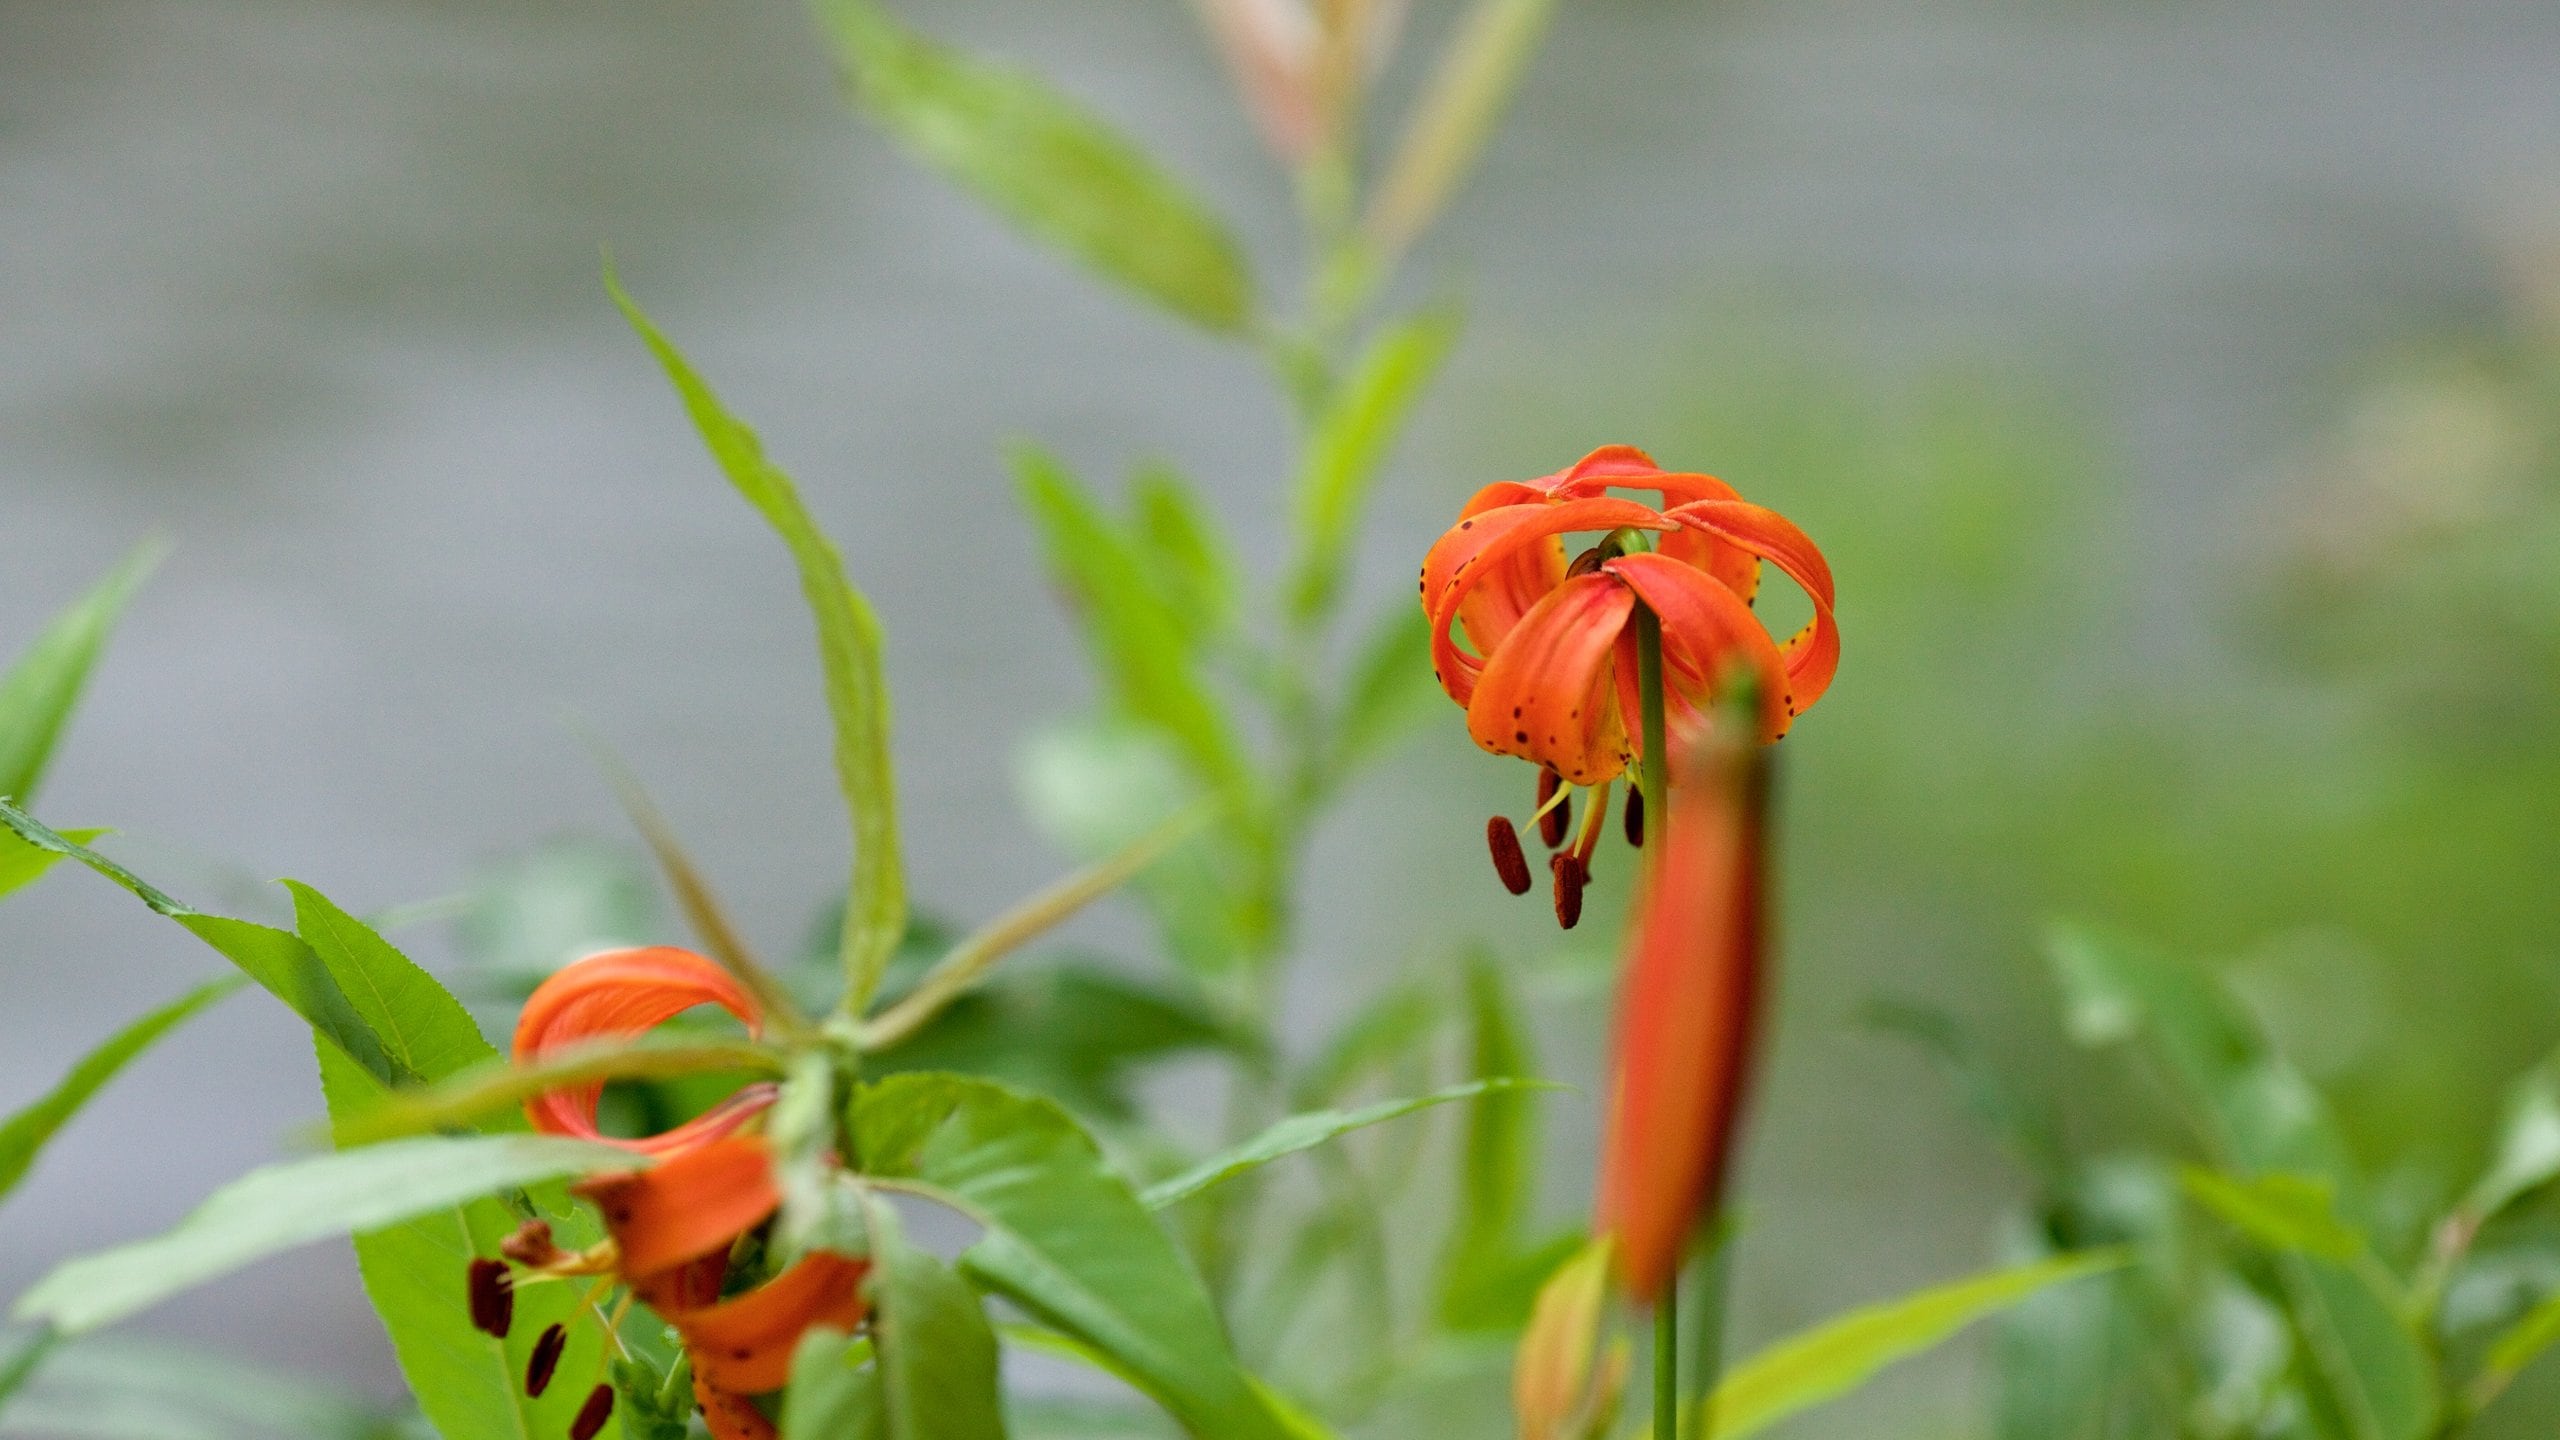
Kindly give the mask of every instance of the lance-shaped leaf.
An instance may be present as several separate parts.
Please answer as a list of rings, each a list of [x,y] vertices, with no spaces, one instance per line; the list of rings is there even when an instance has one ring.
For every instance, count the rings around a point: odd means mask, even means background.
[[[2242,1178],[2189,1166],[2180,1173],[2181,1184],[2195,1200],[2266,1247],[2345,1262],[2367,1253],[2366,1239],[2336,1214],[2333,1188],[2320,1180],[2279,1173]]]
[[[628,1041],[599,1041],[558,1051],[532,1063],[516,1064],[494,1057],[465,1068],[436,1084],[394,1092],[378,1104],[333,1127],[338,1143],[353,1146],[474,1124],[508,1114],[539,1093],[597,1080],[661,1079],[715,1072],[740,1072],[777,1076],[785,1072],[779,1051],[750,1041],[703,1041],[652,1033]]]
[[[16,1317],[74,1334],[130,1316],[188,1289],[278,1253],[328,1237],[377,1229],[497,1191],[634,1164],[632,1155],[611,1146],[552,1137],[509,1135],[420,1138],[289,1162],[253,1171],[216,1192],[175,1228],[154,1238],[64,1263],[41,1280],[16,1304]],[[462,1270],[457,1260],[451,1282],[459,1294]]]
[[[1855,1390],[1890,1365],[1938,1345],[1972,1323],[2018,1303],[2052,1285],[2122,1266],[2127,1258],[2118,1251],[2102,1251],[2068,1255],[1982,1274],[1849,1313],[1774,1345],[1730,1370],[1701,1413],[1711,1418],[1713,1440],[1740,1440],[1795,1414]]]
[[[987,1232],[961,1259],[965,1272],[1045,1324],[1094,1348],[1196,1436],[1227,1440],[1283,1440],[1291,1431],[1238,1365],[1212,1302],[1173,1245],[1088,1136],[1055,1104],[965,1076],[898,1075],[862,1091],[852,1114],[867,1177],[923,1189],[972,1214]]]
[[[1349,1111],[1330,1110],[1301,1113],[1283,1118],[1245,1141],[1147,1189],[1141,1198],[1149,1209],[1163,1209],[1281,1158],[1306,1151],[1352,1132],[1450,1102],[1519,1089],[1555,1088],[1536,1081],[1517,1078],[1490,1078],[1445,1088],[1428,1094],[1384,1101]]]
[[[867,1203],[874,1267],[870,1290],[877,1404],[876,1425],[858,1426],[852,1433],[888,1440],[1001,1440],[1006,1431],[1000,1400],[997,1344],[978,1293],[939,1259],[905,1241],[892,1207],[876,1196]]]
[[[1168,465],[1154,464],[1141,469],[1131,482],[1132,538],[1151,562],[1148,568],[1171,608],[1195,642],[1219,634],[1233,624],[1242,588],[1242,569],[1229,542],[1202,503],[1196,489]]]
[[[1432,676],[1430,631],[1427,618],[1415,604],[1398,601],[1374,623],[1354,654],[1328,760],[1326,784],[1339,784],[1383,756],[1418,721],[1435,712],[1442,696]]]
[[[1365,218],[1367,238],[1380,259],[1393,259],[1431,223],[1473,168],[1536,49],[1556,0],[1477,0],[1444,55],[1395,150]]]
[[[867,1002],[906,928],[906,901],[896,820],[889,695],[882,668],[880,628],[870,604],[846,577],[841,555],[806,510],[790,478],[766,458],[756,433],[736,418],[608,271],[605,285],[627,319],[660,362],[707,447],[733,485],[780,535],[795,561],[818,636],[827,700],[835,729],[835,761],[853,829],[854,852],[841,940],[849,1013],[857,1013]]]
[[[208,983],[141,1017],[80,1059],[56,1087],[0,1124],[0,1197],[5,1197],[23,1178],[44,1146],[77,1112],[127,1064],[190,1017],[239,988],[244,978],[235,976]]]
[[[1240,250],[1221,222],[1188,190],[1115,129],[1029,72],[975,60],[914,32],[874,0],[816,0],[816,10],[834,41],[856,99],[914,154],[1030,233],[1215,333],[1240,332],[1252,319],[1252,285]]]
[[[22,838],[12,831],[0,830],[0,897],[34,882],[66,856],[61,852],[41,847]],[[108,832],[98,829],[62,831],[63,838],[75,844],[86,846]]]
[[[75,860],[116,883],[211,946],[308,1023],[324,1039],[384,1086],[428,1079],[395,1056],[358,1008],[329,964],[302,937],[270,927],[193,910],[110,859],[45,826],[7,802],[0,799],[0,824],[31,845]]]
[[[1336,601],[1354,537],[1365,516],[1382,467],[1409,414],[1455,340],[1459,322],[1455,310],[1436,309],[1389,327],[1370,344],[1349,374],[1334,388],[1310,435],[1295,497],[1296,562],[1289,588],[1289,605],[1302,622],[1328,613]]]
[[[165,545],[154,541],[136,549],[85,596],[61,612],[27,648],[0,681],[0,797],[31,803],[63,729],[107,637],[131,597],[165,552]]]

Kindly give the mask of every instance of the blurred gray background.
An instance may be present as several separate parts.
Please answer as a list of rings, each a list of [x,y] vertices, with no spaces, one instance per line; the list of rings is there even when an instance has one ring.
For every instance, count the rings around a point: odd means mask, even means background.
[[[1103,479],[1162,454],[1206,486],[1267,574],[1288,471],[1288,425],[1251,359],[1120,300],[1002,229],[846,114],[798,7],[781,0],[0,0],[0,649],[11,649],[142,535],[178,542],[114,643],[48,788],[49,819],[118,827],[122,854],[198,903],[256,907],[255,881],[291,874],[366,910],[453,892],[479,862],[548,833],[619,830],[610,801],[560,719],[582,714],[635,761],[761,939],[785,945],[841,870],[843,840],[806,626],[777,544],[725,489],[596,282],[599,247],[807,489],[888,627],[911,871],[925,903],[974,919],[1062,864],[1015,816],[1008,767],[1028,725],[1084,703],[1083,667],[1013,512],[1002,442],[1040,436]],[[2095,517],[2123,605],[2068,643],[2129,676],[2209,645],[2211,583],[2236,563],[2345,378],[2407,335],[2496,312],[2508,237],[2544,222],[2560,194],[2560,7],[2545,0],[1691,3],[1572,0],[1481,174],[1420,257],[1426,276],[1466,297],[1471,328],[1400,462],[1364,555],[1370,605],[1405,596],[1413,561],[1466,490],[1622,438],[1704,469],[1728,464],[1688,408],[1696,390],[1767,367],[1850,392],[1960,365],[2027,387],[2079,437],[2035,483]],[[1966,994],[1974,944],[1902,926],[1913,896],[1799,923],[1784,1040],[1752,1165],[1757,1231],[1738,1324],[1752,1337],[1982,1262],[2005,1173],[1913,1069],[1839,1020],[1871,980]],[[317,1109],[306,1036],[255,995],[183,1033],[116,1084],[0,1213],[0,1294],[61,1256],[160,1228],[228,1175],[280,1153]],[[1480,871],[1478,824],[1518,778],[1465,745],[1453,711],[1350,807],[1320,845],[1297,1010],[1331,1016],[1432,937],[1518,926]],[[1287,201],[1176,0],[938,1],[906,11],[951,38],[1033,63],[1151,142],[1234,218],[1275,275],[1294,261]],[[220,963],[108,886],[64,872],[0,911],[0,1098],[34,1094],[95,1037]],[[223,1283],[142,1323],[388,1391],[398,1383],[342,1250],[326,1246]],[[1961,1366],[1938,1366],[1829,1417],[1821,1434],[1915,1433],[1898,1419],[1962,1416]],[[1858,575],[1843,569],[1849,668],[1797,753],[1818,777],[1827,712],[1859,704]],[[1807,522],[1854,508],[1827,475],[1777,485]],[[1594,1030],[1552,1037],[1554,1069],[1587,1078]],[[1820,911],[1827,878],[1798,866],[1794,905]],[[1435,35],[1452,6],[1421,0],[1416,30]]]

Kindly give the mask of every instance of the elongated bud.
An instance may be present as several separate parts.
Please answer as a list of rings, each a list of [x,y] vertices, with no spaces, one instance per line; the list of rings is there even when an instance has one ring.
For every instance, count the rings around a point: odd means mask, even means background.
[[[1550,850],[1563,845],[1570,828],[1571,798],[1554,799],[1562,781],[1553,769],[1541,769],[1538,787],[1539,822],[1541,839]]]
[[[1610,1241],[1603,1236],[1591,1242],[1560,1266],[1541,1287],[1515,1356],[1512,1388],[1517,1440],[1572,1440],[1587,1428],[1574,1422],[1589,1411],[1586,1401],[1610,1274]]]
[[[540,1397],[547,1388],[565,1351],[568,1336],[563,1325],[555,1323],[546,1328],[538,1338],[528,1363],[524,1389],[529,1397]]]
[[[500,1244],[501,1254],[508,1260],[525,1267],[538,1269],[556,1263],[562,1257],[548,1222],[536,1219],[526,1221]]]
[[[1514,895],[1525,894],[1531,887],[1532,879],[1516,830],[1507,818],[1497,815],[1488,820],[1487,839],[1494,866],[1505,887]]]
[[[475,1328],[495,1338],[504,1339],[511,1328],[513,1309],[512,1278],[504,1261],[479,1257],[471,1262],[468,1270],[467,1291],[471,1321]]]
[[[1643,799],[1641,789],[1631,785],[1627,796],[1623,818],[1625,838],[1630,846],[1640,849],[1644,843],[1644,822]]]
[[[569,1431],[569,1440],[590,1440],[602,1430],[613,1410],[615,1393],[610,1384],[598,1384],[590,1393],[574,1419]]]
[[[1551,857],[1551,870],[1554,882],[1554,902],[1556,918],[1560,928],[1568,930],[1575,928],[1582,913],[1584,892],[1589,877],[1583,863],[1572,851],[1562,851]]]

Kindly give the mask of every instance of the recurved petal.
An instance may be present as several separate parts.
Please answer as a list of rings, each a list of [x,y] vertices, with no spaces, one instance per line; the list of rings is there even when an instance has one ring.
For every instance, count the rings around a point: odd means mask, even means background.
[[[1750,1070],[1762,975],[1765,748],[1744,739],[1711,740],[1675,765],[1667,833],[1651,845],[1618,1001],[1612,1090],[1604,1132],[1596,1227],[1616,1240],[1620,1273],[1635,1299],[1646,1303],[1660,1296],[1694,1227],[1718,1201]]]
[[[767,1143],[757,1136],[731,1136],[679,1153],[648,1169],[595,1178],[572,1188],[597,1208],[619,1248],[621,1274],[635,1281],[656,1277],[688,1261],[726,1250],[731,1242],[780,1206]]]
[[[752,996],[725,969],[705,957],[673,947],[646,947],[600,953],[572,963],[545,980],[526,1002],[513,1039],[513,1056],[521,1062],[590,1041],[634,1036],[686,1010],[702,1004],[717,1005],[742,1019],[753,1034],[761,1018]],[[750,1087],[721,1107],[662,1135],[629,1140],[600,1134],[596,1121],[602,1081],[547,1091],[527,1102],[527,1117],[537,1131],[602,1140],[645,1153],[669,1153],[726,1134],[771,1101],[770,1087]]]
[[[1489,660],[1468,709],[1470,735],[1485,749],[1542,763],[1573,784],[1590,785],[1612,777],[1623,768],[1629,742],[1619,711],[1612,652],[1635,604],[1631,592],[1615,578],[1596,573],[1568,579],[1529,612]]]
[[[1663,554],[1638,554],[1619,556],[1603,568],[1623,581],[1660,618],[1665,652],[1670,728],[1676,738],[1695,737],[1714,703],[1717,686],[1735,663],[1749,664],[1759,679],[1760,739],[1771,742],[1786,733],[1792,713],[1787,703],[1788,680],[1778,648],[1746,603],[1712,576]],[[1632,705],[1632,667],[1622,663],[1618,679],[1622,705]]]
[[[1805,627],[1780,646],[1790,680],[1791,704],[1799,715],[1821,699],[1836,672],[1840,656],[1840,639],[1834,614],[1835,594],[1831,570],[1818,548],[1798,527],[1777,512],[1742,501],[1706,501],[1680,506],[1671,514],[1682,524],[1738,546],[1772,562],[1810,596],[1815,614]]]
[[[713,1440],[779,1440],[778,1429],[747,1396],[712,1387],[698,1371],[693,1382],[695,1396]]]
[[[1489,656],[1503,645],[1520,619],[1562,580],[1565,566],[1560,536],[1577,531],[1608,531],[1622,526],[1656,531],[1671,528],[1659,512],[1630,500],[1599,498],[1500,507],[1462,518],[1428,553],[1421,577],[1421,597],[1432,626],[1434,668],[1444,689],[1458,704],[1469,704]],[[1463,620],[1473,654],[1461,649],[1450,633],[1451,624]]]
[[[861,1290],[868,1262],[826,1252],[814,1252],[762,1286],[707,1308],[664,1314],[682,1335],[698,1376],[719,1390],[750,1395],[780,1388],[787,1382],[794,1348],[806,1330],[817,1324],[848,1332],[858,1329],[868,1310]]]

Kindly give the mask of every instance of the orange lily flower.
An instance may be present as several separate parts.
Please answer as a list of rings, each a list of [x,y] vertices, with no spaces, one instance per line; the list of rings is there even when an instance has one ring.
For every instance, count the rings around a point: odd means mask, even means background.
[[[1471,737],[1487,751],[1525,758],[1542,767],[1538,817],[1550,846],[1564,843],[1569,785],[1594,789],[1594,811],[1606,807],[1607,786],[1641,756],[1635,620],[1639,603],[1660,621],[1667,728],[1675,746],[1692,742],[1709,724],[1722,678],[1743,665],[1757,682],[1759,739],[1774,742],[1828,690],[1840,657],[1833,579],[1819,548],[1783,515],[1748,502],[1712,475],[1664,471],[1639,449],[1610,445],[1563,471],[1529,482],[1498,482],[1479,491],[1425,558],[1419,589],[1432,629],[1435,676],[1451,699],[1466,708]],[[1768,634],[1751,610],[1764,560],[1788,575],[1812,601],[1812,619],[1783,643]],[[1556,866],[1558,918],[1569,926],[1577,914],[1600,824],[1594,815]],[[1655,537],[1650,552],[1603,541],[1567,562],[1566,534],[1640,531]],[[1510,863],[1504,836],[1489,834],[1499,872],[1515,894],[1525,890],[1526,865]],[[1640,843],[1642,814],[1629,808],[1629,839]],[[1648,494],[1650,504],[1612,491]]]
[[[1672,778],[1669,835],[1654,854],[1631,932],[1616,1027],[1614,1075],[1602,1149],[1595,1227],[1614,1239],[1620,1276],[1636,1300],[1650,1302],[1662,1294],[1699,1219],[1719,1205],[1751,1066],[1763,980],[1767,755],[1755,744],[1712,740],[1688,752]]]
[[[630,1038],[696,1005],[714,1004],[743,1020],[752,1035],[759,1030],[762,1016],[752,996],[720,965],[691,951],[661,946],[603,952],[574,962],[547,978],[526,1002],[513,1039],[513,1055],[519,1064],[596,1040]],[[773,1102],[776,1087],[762,1083],[746,1086],[714,1108],[660,1135],[630,1139],[603,1135],[596,1122],[604,1083],[597,1081],[546,1092],[527,1102],[527,1117],[536,1131],[605,1142],[646,1154],[667,1156],[729,1135]]]

